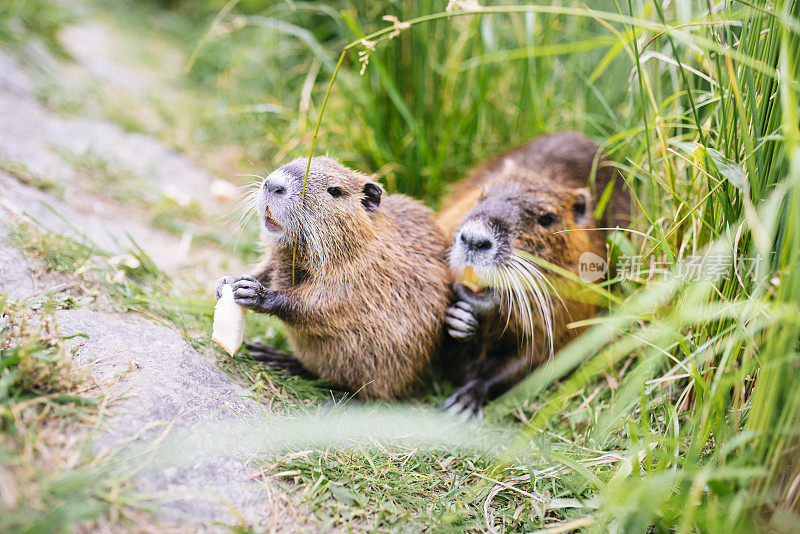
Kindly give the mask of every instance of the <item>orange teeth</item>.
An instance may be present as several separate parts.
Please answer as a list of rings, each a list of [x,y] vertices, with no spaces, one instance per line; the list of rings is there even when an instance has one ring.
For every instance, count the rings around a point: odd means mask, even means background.
[[[471,267],[467,266],[464,271],[461,283],[467,288],[471,291],[475,293],[481,293],[483,289],[474,271]]]
[[[266,210],[266,216],[267,222],[275,226],[280,227],[280,225],[271,217],[271,213],[269,208],[267,205]]]

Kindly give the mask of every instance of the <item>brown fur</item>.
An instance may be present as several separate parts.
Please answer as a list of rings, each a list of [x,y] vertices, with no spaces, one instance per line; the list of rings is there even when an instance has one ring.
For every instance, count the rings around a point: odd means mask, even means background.
[[[629,212],[629,202],[624,184],[593,142],[581,134],[567,132],[543,136],[495,157],[480,165],[455,187],[440,209],[437,220],[450,236],[454,236],[466,217],[473,217],[493,201],[514,201],[523,214],[520,221],[508,222],[507,234],[512,235],[511,248],[524,251],[577,274],[579,256],[587,250],[605,258],[605,231],[579,231],[611,224],[625,226]],[[502,304],[492,311],[479,317],[479,327],[470,341],[472,354],[461,362],[452,364],[462,372],[456,376],[468,384],[447,401],[446,406],[478,412],[482,403],[511,387],[535,366],[547,360],[551,353],[546,334],[532,299],[528,299],[535,321],[525,321],[518,310]],[[579,330],[567,328],[569,323],[589,318],[597,313],[591,294],[564,279],[540,268],[554,285],[558,294],[552,301],[553,350],[557,350],[578,334]],[[616,179],[614,193],[601,223],[593,217],[596,200],[610,182]],[[556,222],[546,227],[535,223],[542,214],[555,214]],[[574,206],[583,199],[587,201],[585,216],[574,213]],[[595,180],[590,180],[594,165],[597,170]],[[467,291],[465,301],[471,302]]]
[[[576,188],[588,188],[593,199],[598,200],[609,183],[615,181],[611,205],[602,222],[611,226],[625,227],[629,222],[629,200],[617,171],[612,167],[597,145],[586,136],[576,132],[563,132],[558,134],[543,135],[521,145],[494,156],[481,163],[453,186],[437,211],[436,220],[448,237],[453,235],[466,214],[477,204],[486,186],[515,176],[515,169],[522,169],[532,173],[524,180],[531,183],[550,184]],[[597,167],[594,180],[590,180],[593,167]],[[513,167],[508,167],[510,161]]]
[[[303,208],[307,231],[316,235],[299,236],[296,266],[296,285],[292,285],[292,247],[287,243],[275,243],[255,276],[270,290],[283,293],[300,303],[307,312],[284,320],[294,356],[310,371],[331,384],[358,393],[363,399],[392,399],[409,395],[422,370],[428,367],[440,342],[444,315],[450,299],[450,277],[446,262],[447,241],[435,224],[431,212],[417,201],[399,194],[384,196],[374,213],[364,209],[360,194],[369,178],[328,158],[314,158]],[[344,198],[332,198],[325,190],[333,185],[344,189]]]
[[[537,182],[535,173],[530,175],[517,171],[514,178],[515,193],[535,198],[542,212],[555,213],[561,221],[546,229],[534,228],[517,237],[514,246],[577,275],[579,256],[587,250],[605,258],[605,232],[572,231],[594,225],[577,225],[572,219],[571,206],[578,196],[574,189],[553,183],[542,184]],[[481,321],[482,336],[485,340],[496,340],[501,344],[517,345],[514,351],[527,360],[529,369],[549,359],[550,347],[548,336],[538,318],[531,324],[523,320],[518,309],[504,305],[499,308],[497,316]],[[598,310],[593,303],[596,295],[580,289],[573,283],[550,274],[549,278],[558,292],[552,301],[553,350],[557,350],[580,333],[580,329],[567,328],[570,323],[589,318],[596,314]],[[494,349],[494,342],[488,341],[481,349],[480,360]],[[508,175],[502,174],[495,178],[507,191],[509,187]]]

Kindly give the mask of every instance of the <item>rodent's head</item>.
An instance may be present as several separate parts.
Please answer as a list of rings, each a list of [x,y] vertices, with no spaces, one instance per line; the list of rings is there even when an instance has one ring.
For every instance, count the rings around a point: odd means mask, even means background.
[[[492,182],[484,191],[477,206],[467,215],[456,232],[450,256],[451,267],[457,280],[455,290],[459,297],[470,302],[479,314],[494,313],[501,307],[503,317],[508,316],[508,326],[522,335],[533,335],[534,325],[533,316],[537,316],[541,325],[552,341],[553,290],[545,269],[529,259],[534,256],[574,272],[581,253],[595,250],[590,232],[570,231],[594,226],[592,215],[592,199],[587,189],[564,186],[556,182],[539,182],[503,179]]]
[[[502,268],[507,265],[515,251],[519,250],[560,265],[572,264],[582,252],[574,248],[583,232],[568,232],[575,229],[586,228],[592,225],[591,210],[591,198],[586,188],[575,189],[549,184],[526,185],[512,182],[491,185],[483,194],[478,204],[465,218],[456,232],[451,253],[451,264],[455,270],[469,266],[476,271]]]
[[[286,246],[298,245],[312,260],[324,263],[349,252],[361,240],[369,239],[374,231],[373,220],[379,209],[383,188],[368,176],[348,168],[330,157],[313,157],[303,196],[303,184],[308,162],[308,158],[297,158],[269,174],[263,182],[257,206],[260,223],[265,237],[269,241]]]

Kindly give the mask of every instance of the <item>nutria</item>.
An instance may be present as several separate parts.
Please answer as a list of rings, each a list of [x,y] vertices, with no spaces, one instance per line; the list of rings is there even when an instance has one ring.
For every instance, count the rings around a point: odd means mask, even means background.
[[[625,225],[630,204],[624,185],[593,142],[581,134],[569,132],[543,136],[489,160],[467,176],[440,208],[438,222],[454,236],[449,262],[457,281],[453,286],[458,301],[448,309],[446,321],[449,335],[469,345],[470,356],[459,365],[464,384],[443,406],[453,413],[480,415],[483,404],[505,392],[577,334],[579,330],[566,328],[569,323],[587,318],[597,313],[597,307],[581,292],[530,259],[532,255],[578,275],[580,255],[590,253],[605,258],[605,230],[575,231],[614,225]],[[595,200],[610,186],[611,200],[600,225],[594,216]],[[589,183],[595,167],[595,179]]]
[[[356,394],[363,399],[393,399],[409,395],[422,371],[428,367],[442,340],[445,312],[451,300],[451,277],[447,264],[447,240],[435,224],[432,212],[417,201],[398,194],[382,195],[384,189],[368,176],[350,169],[327,157],[314,157],[303,197],[303,183],[308,159],[297,158],[267,176],[257,196],[257,210],[268,251],[254,275],[226,277],[217,282],[217,299],[223,283],[231,283],[236,302],[247,309],[276,316],[284,322],[293,356],[262,344],[246,343],[250,356],[292,373],[317,377],[333,386]],[[293,273],[293,251],[296,246],[296,259]]]

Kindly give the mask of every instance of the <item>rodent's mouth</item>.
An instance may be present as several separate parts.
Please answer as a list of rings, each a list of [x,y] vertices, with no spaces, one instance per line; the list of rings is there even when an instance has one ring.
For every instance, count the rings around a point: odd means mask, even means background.
[[[471,304],[475,309],[475,311],[482,314],[493,309],[497,302],[495,289],[488,287],[481,288],[479,291],[474,291],[469,287],[460,282],[456,282],[453,287],[456,297]]]
[[[466,266],[462,272],[459,282],[472,293],[480,295],[484,292],[485,287],[482,283],[472,267]]]
[[[495,291],[487,281],[487,273],[477,273],[473,267],[469,266],[465,266],[456,273],[456,292],[463,298],[472,302],[484,301],[488,302],[493,300]]]
[[[271,216],[270,208],[267,206],[265,216],[265,225],[266,229],[273,232],[277,232],[283,229]]]

